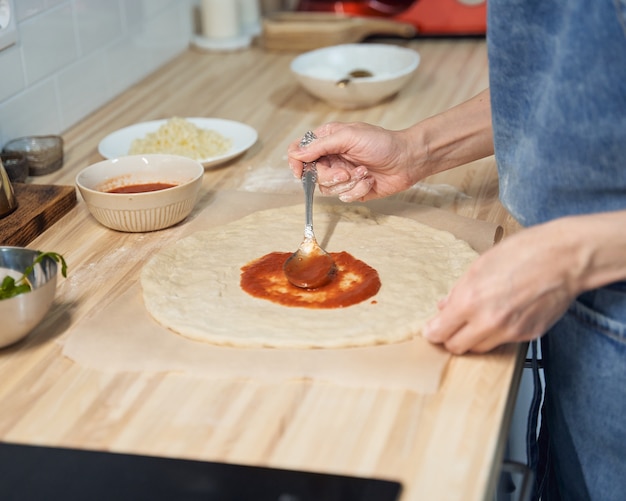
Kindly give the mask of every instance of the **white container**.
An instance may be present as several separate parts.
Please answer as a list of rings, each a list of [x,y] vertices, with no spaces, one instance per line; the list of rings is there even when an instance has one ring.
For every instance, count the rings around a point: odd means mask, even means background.
[[[232,38],[240,35],[239,11],[238,2],[231,0],[202,0],[201,9],[201,18],[202,32],[203,36],[209,39]]]
[[[200,7],[200,17],[201,33],[194,36],[192,42],[197,48],[212,51],[229,51],[242,49],[250,46],[252,39],[252,35],[244,29],[242,19],[242,10],[244,6],[237,0],[202,0]],[[245,15],[250,16],[250,7],[245,4]]]
[[[360,108],[374,105],[398,93],[408,82],[418,67],[420,60],[419,53],[411,49],[389,44],[361,43],[363,44],[346,44],[331,46],[307,52],[295,58],[291,64],[291,69],[300,84],[311,94],[339,108]],[[344,87],[336,83],[346,77],[349,72],[356,69],[369,71],[374,76],[354,79]]]

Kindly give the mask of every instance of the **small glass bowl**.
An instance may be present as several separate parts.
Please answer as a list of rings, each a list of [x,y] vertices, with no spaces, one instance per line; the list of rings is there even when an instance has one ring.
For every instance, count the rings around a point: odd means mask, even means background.
[[[23,155],[18,153],[0,153],[0,158],[11,183],[22,183],[26,181],[29,171],[27,158]]]
[[[3,148],[3,153],[17,153],[25,156],[27,161],[30,176],[38,176],[51,173],[61,168],[63,163],[63,140],[60,136],[50,135],[44,136],[30,136],[14,139],[5,144]]]

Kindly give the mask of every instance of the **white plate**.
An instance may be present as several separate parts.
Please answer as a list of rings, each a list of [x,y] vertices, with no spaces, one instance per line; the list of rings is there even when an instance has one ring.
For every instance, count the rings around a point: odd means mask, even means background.
[[[255,129],[245,124],[229,120],[213,118],[185,118],[199,128],[213,130],[232,140],[231,148],[225,154],[198,160],[206,167],[211,167],[225,162],[241,154],[247,150],[256,142],[258,135]],[[132,125],[118,130],[110,134],[99,142],[98,151],[104,158],[109,159],[128,155],[133,140],[145,137],[148,133],[156,131],[162,125],[167,122],[167,118]]]

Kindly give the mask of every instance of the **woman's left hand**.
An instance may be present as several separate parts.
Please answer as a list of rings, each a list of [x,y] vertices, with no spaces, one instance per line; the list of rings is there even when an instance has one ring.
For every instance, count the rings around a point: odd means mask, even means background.
[[[457,354],[468,352],[486,352],[502,344],[534,339],[545,333],[564,313],[577,294],[573,279],[578,271],[576,261],[577,251],[571,248],[571,239],[557,230],[559,224],[545,224],[520,231],[496,245],[478,258],[470,267],[467,272],[455,285],[447,297],[438,303],[439,313],[425,326],[424,335],[431,342],[443,344],[450,352]]]

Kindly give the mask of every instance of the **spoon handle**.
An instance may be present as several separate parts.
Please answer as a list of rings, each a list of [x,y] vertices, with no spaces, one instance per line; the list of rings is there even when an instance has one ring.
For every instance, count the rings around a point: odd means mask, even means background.
[[[317,180],[317,173],[315,161],[310,163],[305,163],[303,169],[302,180],[305,197],[305,226],[304,235],[306,239],[314,239],[312,210],[313,204],[313,197]]]

